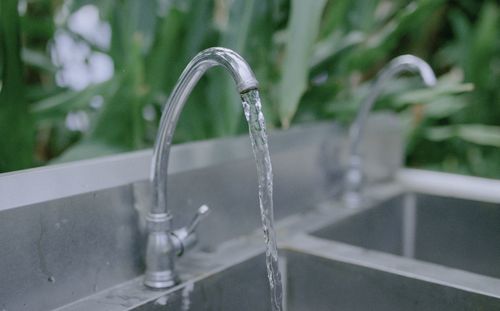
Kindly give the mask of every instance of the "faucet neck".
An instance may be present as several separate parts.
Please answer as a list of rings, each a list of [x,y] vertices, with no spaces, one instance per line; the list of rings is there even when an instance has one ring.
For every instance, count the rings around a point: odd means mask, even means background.
[[[243,93],[258,88],[258,83],[250,67],[240,55],[231,50],[217,47],[204,50],[195,56],[187,66],[181,75],[165,106],[160,122],[159,130],[155,142],[151,171],[151,178],[153,185],[153,205],[150,213],[171,215],[166,205],[168,165],[169,155],[173,137],[178,120],[186,101],[197,82],[209,68],[216,66],[222,66],[227,70],[235,81],[238,92]]]
[[[367,96],[362,102],[357,115],[349,130],[350,155],[359,156],[359,145],[364,131],[364,127],[369,114],[383,89],[386,83],[399,73],[404,72],[418,73],[426,86],[430,87],[436,85],[436,78],[433,71],[427,62],[413,55],[401,55],[391,60],[377,75],[374,82],[370,88]]]

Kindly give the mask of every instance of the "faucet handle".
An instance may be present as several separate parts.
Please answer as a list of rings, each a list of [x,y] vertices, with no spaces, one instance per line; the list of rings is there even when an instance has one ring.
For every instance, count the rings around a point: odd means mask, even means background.
[[[201,221],[212,211],[207,205],[201,205],[198,209],[195,215],[188,226],[179,229],[171,232],[171,236],[174,247],[176,251],[177,256],[182,256],[185,251],[193,247],[197,242],[196,229]]]
[[[211,210],[208,206],[204,204],[205,205],[200,206],[197,211],[191,222],[187,228],[187,232],[190,234],[194,232],[198,226],[201,221],[210,214]]]

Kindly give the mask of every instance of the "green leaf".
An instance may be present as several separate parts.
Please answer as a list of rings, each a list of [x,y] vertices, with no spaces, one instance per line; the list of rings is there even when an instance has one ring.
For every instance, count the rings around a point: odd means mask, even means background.
[[[440,84],[438,83],[435,87],[425,88],[409,91],[406,92],[396,97],[396,102],[397,100],[400,104],[417,103],[425,103],[437,98],[441,96],[447,95],[458,94],[472,91],[474,88],[473,84],[469,83],[451,84]]]
[[[315,45],[312,57],[311,58],[311,67],[315,67],[320,65],[327,60],[348,49],[357,45],[361,43],[366,39],[363,33],[358,31],[353,31],[345,35],[338,32],[335,32],[323,40],[322,40]]]
[[[477,124],[469,124],[465,125],[443,126],[429,128],[426,132],[426,138],[433,141],[442,141],[455,137],[474,144],[487,146],[500,147],[500,126],[492,126]]]
[[[489,146],[500,147],[500,126],[491,126],[476,124],[478,125],[469,125],[457,126],[458,130],[458,137],[464,140],[475,144]]]
[[[0,99],[0,142],[0,172],[26,168],[32,165],[34,145],[34,138],[33,121],[28,111],[28,107],[25,95],[25,87],[23,78],[24,68],[21,59],[21,42],[20,23],[18,13],[17,0],[2,0],[0,3],[0,52],[2,65]]]
[[[56,72],[57,68],[52,62],[50,58],[45,53],[27,48],[23,48],[21,53],[22,59],[24,62],[26,64],[37,67],[44,70],[54,73]]]
[[[497,87],[497,82],[491,81],[490,77],[484,74],[484,70],[492,65],[493,57],[498,57],[498,47],[500,20],[500,11],[497,4],[490,2],[483,6],[481,12],[478,24],[471,42],[471,50],[467,62],[466,69],[468,70],[469,78],[479,87],[488,88],[488,86]]]
[[[284,60],[282,66],[282,73],[279,87],[278,106],[279,115],[283,126],[288,127],[292,118],[296,111],[301,97],[307,86],[312,48],[318,34],[322,14],[326,1],[324,0],[312,0],[308,1],[298,0],[292,0],[291,15],[288,27],[287,39]]]
[[[446,118],[451,116],[461,111],[466,107],[468,103],[464,97],[456,96],[445,96],[437,99],[433,99],[429,102],[425,104],[424,108],[425,116],[430,118],[439,119]]]
[[[114,92],[118,85],[118,80],[114,78],[110,80],[99,84],[92,85],[81,91],[66,90],[32,103],[30,109],[30,110],[34,115],[37,120],[42,120],[62,118],[69,112],[78,109],[84,109],[88,108],[90,102],[93,97],[99,95],[105,97]]]

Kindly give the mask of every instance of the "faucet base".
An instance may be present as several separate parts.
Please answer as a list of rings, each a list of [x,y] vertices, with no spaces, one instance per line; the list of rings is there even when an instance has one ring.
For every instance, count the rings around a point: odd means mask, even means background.
[[[353,191],[349,191],[345,193],[344,194],[342,198],[344,205],[348,208],[356,209],[362,207],[363,203],[363,199],[361,194],[358,192]]]
[[[154,289],[159,289],[171,287],[178,283],[176,275],[174,271],[174,262],[176,251],[171,239],[170,226],[171,228],[171,215],[164,213],[151,213],[146,217],[149,232],[147,241],[145,262],[146,264],[146,269],[144,283],[146,286]]]
[[[154,272],[146,272],[144,283],[147,287],[154,289],[162,289],[171,287],[179,283],[178,277],[171,271],[158,271]]]

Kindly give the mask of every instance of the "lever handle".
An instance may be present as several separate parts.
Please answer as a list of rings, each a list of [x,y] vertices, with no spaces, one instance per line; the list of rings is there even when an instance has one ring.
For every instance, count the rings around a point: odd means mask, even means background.
[[[187,250],[193,247],[197,242],[197,237],[195,231],[201,221],[210,213],[211,209],[206,205],[201,205],[198,209],[195,215],[188,226],[178,229],[171,233],[172,241],[176,250],[177,256],[181,256]]]
[[[198,208],[198,209],[196,213],[191,222],[187,228],[187,232],[191,234],[195,231],[200,222],[207,216],[208,216],[211,211],[211,210],[207,205],[203,205]]]

